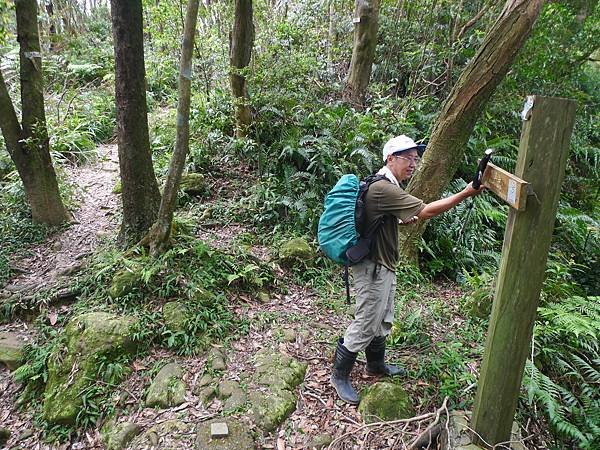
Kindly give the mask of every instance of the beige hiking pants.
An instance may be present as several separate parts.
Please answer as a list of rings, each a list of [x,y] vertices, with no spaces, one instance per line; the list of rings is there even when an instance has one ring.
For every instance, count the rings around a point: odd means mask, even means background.
[[[390,335],[394,317],[394,297],[396,286],[396,273],[381,265],[376,264],[369,260],[365,260],[361,263],[351,267],[356,295],[356,307],[355,318],[346,331],[344,338],[344,345],[350,352],[358,352],[364,350],[374,337]]]

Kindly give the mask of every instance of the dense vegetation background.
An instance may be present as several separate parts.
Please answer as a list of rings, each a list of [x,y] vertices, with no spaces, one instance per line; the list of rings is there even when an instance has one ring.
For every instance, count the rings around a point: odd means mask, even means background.
[[[230,260],[213,255],[209,249],[190,244],[185,232],[203,217],[222,223],[240,223],[258,230],[254,239],[271,247],[289,237],[302,236],[314,242],[324,195],[344,172],[366,176],[379,168],[381,147],[389,137],[403,133],[426,142],[437,113],[465,64],[473,56],[503,5],[499,2],[450,0],[382,1],[376,53],[365,108],[355,108],[341,100],[352,49],[353,2],[346,0],[297,0],[254,3],[255,41],[250,65],[245,70],[253,121],[245,138],[236,138],[234,104],[229,86],[229,34],[233,21],[233,2],[207,2],[201,5],[193,58],[190,152],[185,169],[235,187],[234,198],[219,199],[219,192],[206,192],[204,200],[180,194],[176,223],[181,229],[174,248],[157,261],[143,254],[139,260],[123,254],[111,239],[96,258],[94,268],[77,279],[84,305],[100,303],[112,275],[125,264],[144,265],[144,288],[113,307],[148,315],[141,307],[147,297],[166,298],[175,294],[178,275],[205,287],[230,288],[234,280],[242,280],[238,288],[249,291],[274,282],[272,273],[241,254]],[[510,171],[514,168],[521,127],[520,114],[526,94],[574,98],[579,105],[530,358],[527,363],[520,414],[547,423],[554,448],[598,448],[600,431],[600,354],[598,349],[600,278],[600,10],[596,1],[565,0],[546,3],[533,32],[507,76],[485,108],[467,144],[464,160],[447,190],[452,193],[470,181],[477,160],[486,148],[496,148],[495,163]],[[468,321],[432,349],[426,333],[440,315],[432,306],[401,312],[393,346],[425,349],[426,359],[416,376],[435,382],[427,394],[434,399],[449,395],[455,406],[469,407],[475,375],[466,368],[481,356],[472,350],[482,346],[508,209],[489,193],[476,198],[472,211],[467,203],[431,221],[422,240],[420,271],[410,266],[398,272],[403,290],[401,305],[419,298],[417,286],[447,279],[457,282],[465,292],[459,305]],[[39,8],[48,125],[53,162],[58,171],[61,193],[69,208],[77,208],[77,187],[64,181],[71,166],[95,159],[97,145],[115,140],[114,63],[110,13],[103,1],[93,8],[70,1],[55,1],[55,17]],[[143,1],[147,92],[153,162],[159,183],[165,178],[175,139],[178,68],[185,6],[181,1]],[[10,260],[55,231],[33,224],[18,174],[0,139],[0,286],[15,275]],[[224,307],[225,298],[217,297],[210,314],[201,317],[179,336],[161,335],[161,330],[149,328],[141,339],[185,353],[195,351],[194,330],[212,328],[215,336],[225,336],[235,320]],[[0,0],[0,68],[16,103],[19,95],[18,48],[12,2]],[[327,301],[341,304],[343,291],[336,277],[338,269],[320,256],[310,267],[293,273],[295,282],[311,286]],[[45,378],[45,364],[56,330],[38,321],[43,340],[30,351],[18,377],[31,386]],[[89,426],[107,412],[101,409],[82,416],[76,427]],[[4,319],[9,320],[22,305],[5,302]],[[486,11],[473,25],[461,29],[486,5]],[[52,34],[49,26],[65,17]],[[194,271],[201,259],[204,271]]]

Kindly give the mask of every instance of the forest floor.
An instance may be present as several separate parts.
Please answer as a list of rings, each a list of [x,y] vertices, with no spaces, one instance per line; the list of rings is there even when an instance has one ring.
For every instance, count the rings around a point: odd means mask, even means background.
[[[286,293],[273,294],[267,303],[242,297],[231,303],[232,310],[249,321],[251,331],[225,349],[227,360],[226,379],[239,380],[241,374],[253,371],[251,358],[260,348],[276,346],[280,351],[308,364],[305,380],[297,390],[298,399],[296,411],[274,432],[257,440],[258,448],[285,450],[312,448],[320,439],[339,439],[334,448],[362,448],[381,449],[404,448],[435,419],[435,412],[442,405],[419,399],[432,398],[423,394],[429,383],[411,378],[402,384],[415,401],[416,415],[427,415],[405,423],[365,426],[357,407],[340,402],[329,382],[332,359],[336,337],[341,335],[351,319],[350,313],[330,303],[308,288],[290,283]],[[87,257],[94,252],[102,239],[114,236],[117,230],[120,202],[113,190],[118,178],[118,162],[115,145],[100,146],[98,161],[73,170],[70,180],[81,193],[73,225],[49,237],[43,244],[32,247],[29,256],[11,262],[20,271],[4,288],[11,292],[29,292],[60,284],[64,278],[81,269]],[[133,363],[133,371],[120,386],[121,392],[127,394],[124,406],[130,411],[117,420],[133,422],[145,429],[173,418],[190,423],[196,423],[219,414],[223,404],[217,399],[205,408],[193,391],[204,371],[207,359],[206,355],[183,357],[164,349],[157,348]],[[74,436],[71,441],[59,445],[44,443],[44,431],[35,420],[32,408],[20,409],[16,404],[21,387],[15,382],[7,369],[2,367],[0,371],[0,424],[13,432],[6,446],[33,449],[103,449],[99,428],[86,430]],[[142,399],[151,380],[146,369],[160,361],[178,361],[185,370],[184,380],[187,385],[186,402],[174,408],[158,409],[144,407]],[[428,287],[412,307],[418,309],[425,296],[443,299],[455,312],[452,320],[428,330],[432,337],[432,345],[450,329],[461,326],[463,319],[457,305],[461,293],[455,284],[445,283]],[[207,227],[197,226],[196,235],[207,243],[225,249],[240,233],[254,233],[241,223]],[[414,352],[393,350],[388,357],[414,371],[419,365],[420,354]],[[0,331],[18,332],[27,339],[33,339],[35,331],[29,322],[17,319],[12,324],[0,325]],[[364,373],[364,361],[359,360],[352,374],[354,386],[359,389],[378,380]],[[49,308],[48,321],[53,326],[57,315],[68,309],[69,304]],[[250,251],[260,259],[269,259],[270,249],[255,244]],[[169,436],[161,436],[162,448],[169,448]],[[188,448],[182,442],[172,448]],[[523,435],[530,435],[532,430],[523,430]]]

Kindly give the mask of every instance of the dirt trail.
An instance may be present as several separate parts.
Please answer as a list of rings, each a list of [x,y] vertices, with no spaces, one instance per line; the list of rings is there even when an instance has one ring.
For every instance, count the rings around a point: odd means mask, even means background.
[[[11,264],[18,272],[4,288],[3,296],[20,295],[24,297],[31,296],[40,289],[52,287],[61,281],[61,277],[67,276],[79,270],[84,263],[85,258],[95,251],[102,237],[114,235],[118,224],[113,220],[118,208],[118,196],[111,192],[117,181],[119,172],[117,146],[113,144],[98,146],[96,162],[68,169],[68,182],[76,187],[78,207],[73,213],[73,221],[68,228],[53,234],[44,242],[29,249],[29,256],[13,259]],[[26,448],[54,448],[53,445],[41,445],[41,433],[33,424],[32,412],[19,410],[15,404],[21,387],[14,379],[7,368],[1,366],[0,374],[0,425],[12,430],[11,444],[18,442]],[[11,332],[25,342],[34,340],[35,332],[34,326],[16,317],[12,322],[0,325],[0,332]],[[87,448],[87,445],[76,445],[69,448]]]
[[[68,275],[75,272],[81,268],[83,259],[93,253],[101,237],[112,235],[117,225],[112,219],[118,205],[118,197],[111,192],[118,178],[118,164],[117,145],[103,145],[97,148],[98,159],[95,163],[69,169],[68,182],[79,187],[82,191],[78,199],[79,207],[73,214],[73,224],[65,230],[49,237],[45,242],[30,249],[32,255],[15,261],[11,261],[11,265],[20,273],[6,285],[5,290],[12,292],[30,293],[51,285],[61,276]]]

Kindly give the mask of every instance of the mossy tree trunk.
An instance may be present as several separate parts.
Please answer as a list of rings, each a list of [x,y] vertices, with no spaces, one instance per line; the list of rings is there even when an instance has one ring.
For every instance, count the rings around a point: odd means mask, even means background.
[[[0,72],[0,125],[7,148],[21,178],[32,213],[33,222],[56,225],[68,220],[69,216],[61,200],[58,185],[49,150],[49,140],[46,123],[44,100],[42,66],[37,16],[37,0],[16,0],[15,4],[17,27],[17,37],[20,47],[20,72],[22,120],[20,125],[5,82]]]
[[[235,0],[235,13],[233,29],[230,35],[230,83],[235,102],[236,132],[237,137],[245,137],[252,122],[252,115],[248,100],[247,81],[243,72],[250,62],[254,38],[253,11],[252,0]]]
[[[434,125],[431,137],[420,168],[412,178],[407,188],[411,194],[427,202],[437,200],[454,175],[462,159],[467,142],[476,122],[486,103],[505,76],[531,31],[543,5],[543,0],[508,0],[499,17],[488,32],[484,41],[476,54],[464,69],[446,101],[438,118]],[[417,248],[427,223],[420,221],[413,225],[401,227],[399,239],[400,251],[406,261],[417,262]]]
[[[118,151],[122,189],[123,219],[119,237],[122,242],[130,243],[139,241],[156,220],[160,202],[160,194],[153,168],[150,148],[147,115],[141,0],[122,1],[111,0],[111,4],[115,60],[115,90],[117,118]]]
[[[356,0],[354,20],[355,24],[353,49],[350,67],[347,81],[344,88],[343,97],[345,101],[359,107],[363,107],[367,89],[370,79],[372,66],[374,59],[377,40],[380,0]]]
[[[184,27],[184,35],[181,54],[178,93],[176,144],[170,164],[157,219],[150,231],[142,241],[142,245],[148,245],[152,254],[159,254],[167,248],[169,241],[173,216],[179,187],[189,147],[189,121],[191,86],[192,70],[192,56],[199,5],[199,0],[188,0],[187,10]]]

